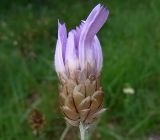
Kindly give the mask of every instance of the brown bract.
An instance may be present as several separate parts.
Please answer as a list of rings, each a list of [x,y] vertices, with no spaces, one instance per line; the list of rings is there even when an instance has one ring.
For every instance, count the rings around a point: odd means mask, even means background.
[[[105,109],[103,107],[103,100],[104,94],[99,84],[99,77],[95,77],[97,76],[93,74],[87,74],[86,71],[84,71],[82,72],[77,70],[70,74],[70,76],[64,78],[62,75],[59,75],[60,83],[60,103],[61,109],[64,115],[65,120],[70,124],[74,126],[79,126],[80,122],[86,125],[93,123],[101,113],[105,111]]]

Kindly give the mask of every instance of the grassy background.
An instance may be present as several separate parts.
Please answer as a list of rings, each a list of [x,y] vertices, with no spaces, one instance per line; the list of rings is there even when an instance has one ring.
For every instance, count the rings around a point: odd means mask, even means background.
[[[59,139],[61,133],[65,126],[62,116],[58,108],[58,82],[57,77],[53,69],[53,54],[56,40],[57,30],[57,18],[66,22],[69,30],[79,24],[80,20],[85,19],[93,6],[102,1],[90,0],[53,0],[17,0],[13,1],[5,0],[1,0],[0,11],[0,140],[36,140],[37,138],[33,135],[31,130],[28,125],[27,120],[28,116],[33,108],[37,108],[44,113],[47,121],[42,140],[49,140]],[[108,21],[98,35],[101,41],[104,57],[104,64],[102,74],[102,83],[105,93],[105,106],[109,109],[102,117],[94,134],[93,140],[149,140],[150,136],[160,135],[160,45],[160,1],[156,0],[135,0],[131,1],[127,0],[104,0],[103,2],[110,10],[110,15]],[[135,95],[124,94],[123,91],[127,84],[135,90]],[[67,137],[73,138],[74,133],[70,131]]]

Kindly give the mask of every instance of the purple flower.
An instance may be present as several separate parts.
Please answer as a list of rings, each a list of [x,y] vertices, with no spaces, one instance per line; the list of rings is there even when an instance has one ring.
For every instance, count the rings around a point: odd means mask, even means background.
[[[87,74],[89,72],[90,74],[99,75],[102,67],[102,60],[103,62],[101,46],[99,41],[96,35],[106,21],[108,17],[109,12],[106,8],[99,4],[91,11],[91,12],[85,21],[82,21],[79,27],[77,27],[69,32],[67,37],[67,33],[65,25],[58,22],[58,37],[56,46],[55,57],[55,64],[56,72],[64,77],[68,77],[68,75],[73,73],[78,70],[83,71],[87,70]]]

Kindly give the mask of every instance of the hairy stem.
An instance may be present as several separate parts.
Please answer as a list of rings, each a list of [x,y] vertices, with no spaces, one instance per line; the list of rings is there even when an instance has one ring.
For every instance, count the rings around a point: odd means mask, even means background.
[[[79,128],[80,132],[80,136],[81,140],[87,140],[88,139],[87,130],[88,128],[85,126],[83,126],[85,125],[80,122]]]

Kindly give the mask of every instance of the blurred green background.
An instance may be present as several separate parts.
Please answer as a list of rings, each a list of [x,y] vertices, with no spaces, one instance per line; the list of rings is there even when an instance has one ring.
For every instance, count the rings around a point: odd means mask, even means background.
[[[28,124],[28,117],[33,108],[36,108],[44,114],[46,119],[46,124],[42,133],[41,139],[46,140],[58,140],[62,132],[65,127],[65,123],[59,109],[58,96],[58,80],[53,67],[53,55],[55,48],[57,33],[57,19],[59,19],[67,24],[68,30],[79,24],[82,19],[85,19],[93,7],[98,3],[102,3],[109,8],[110,14],[107,22],[98,34],[102,46],[104,57],[104,61],[101,82],[105,92],[105,106],[109,109],[102,116],[91,139],[96,140],[159,140],[160,136],[160,0],[106,0],[102,1],[94,0],[16,0],[1,0],[0,9],[0,140],[39,140],[32,133],[32,131]],[[73,129],[67,135],[66,140],[74,140],[78,139],[78,132]],[[126,89],[130,89],[132,93],[126,92]]]

